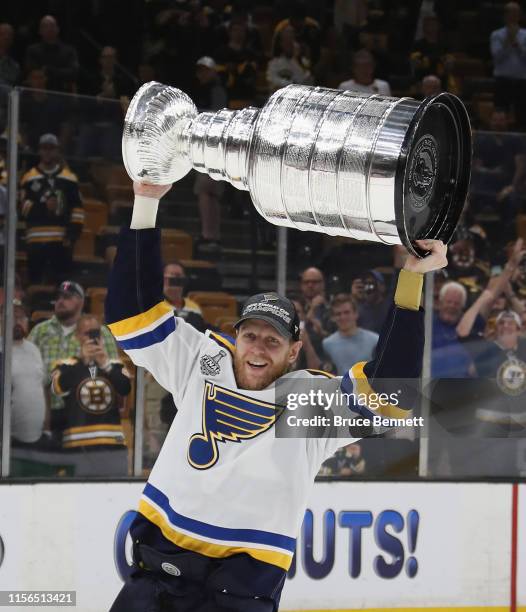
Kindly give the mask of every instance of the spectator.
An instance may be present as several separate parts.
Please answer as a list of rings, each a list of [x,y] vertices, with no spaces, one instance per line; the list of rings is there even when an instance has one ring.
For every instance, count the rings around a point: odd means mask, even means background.
[[[523,131],[526,127],[526,29],[520,27],[521,13],[520,3],[514,2],[508,2],[505,6],[504,15],[505,27],[491,32],[490,44],[494,67],[493,73],[495,78],[495,104],[500,107],[508,108],[513,107],[515,114],[516,125]]]
[[[40,283],[46,277],[55,282],[71,270],[73,247],[81,232],[84,222],[84,211],[80,195],[77,177],[61,159],[58,138],[52,134],[44,134],[39,141],[40,162],[23,176],[21,183],[22,193],[21,217],[26,221],[26,242],[28,261],[28,271],[31,284]]]
[[[121,67],[118,61],[118,54],[116,49],[110,46],[106,46],[101,49],[99,57],[99,70],[86,73],[81,81],[81,93],[103,99],[118,99],[122,96],[131,96],[134,92],[136,88],[136,84]]]
[[[14,31],[12,26],[8,23],[0,23],[0,85],[13,86],[17,84],[20,80],[21,73],[19,64],[11,57],[10,52],[14,38]]]
[[[45,134],[52,133],[59,135],[59,139],[64,147],[67,143],[69,136],[69,125],[67,120],[70,112],[70,100],[62,96],[51,94],[47,91],[47,78],[43,69],[36,68],[29,71],[26,83],[29,90],[22,90],[20,98],[20,129],[23,143],[33,152],[37,150],[41,136]]]
[[[348,54],[347,49],[345,48],[343,39],[334,26],[331,26],[325,29],[319,59],[312,67],[312,72],[315,83],[320,86],[336,88],[342,77],[348,64],[347,58]]]
[[[443,92],[443,89],[441,81],[437,76],[433,74],[428,75],[423,77],[421,83],[422,97],[425,98],[438,95],[439,93]]]
[[[325,353],[335,366],[335,370],[338,375],[344,375],[348,370],[348,364],[371,360],[378,340],[378,334],[358,327],[358,306],[350,294],[338,294],[331,303],[332,315],[338,330],[323,340],[322,345]]]
[[[46,372],[46,384],[51,383],[51,373],[56,361],[71,358],[79,355],[80,347],[79,341],[75,332],[77,324],[81,316],[84,304],[84,289],[78,284],[71,281],[65,281],[59,287],[58,294],[54,309],[54,316],[50,319],[36,325],[30,332],[29,339],[40,349]],[[64,405],[61,399],[57,397],[51,397],[50,407],[51,411],[50,428],[55,434],[63,430]],[[118,359],[118,351],[112,336],[106,327],[101,327],[101,336],[105,350],[110,360]]]
[[[330,468],[330,475],[339,476],[349,476],[360,475],[365,472],[366,464],[365,460],[362,454],[362,449],[360,444],[350,444],[345,447],[338,449],[332,458],[326,461],[324,465]]]
[[[305,313],[302,303],[298,300],[292,300],[300,321],[300,339],[303,344],[294,367],[295,370],[309,369],[320,370],[325,370],[327,366],[324,364],[316,352],[311,341],[309,333],[306,326]]]
[[[26,339],[29,322],[27,312],[20,301],[13,300],[13,336],[11,381],[12,385],[11,406],[11,433],[13,446],[37,448],[46,447],[48,438],[43,434],[46,418],[46,401],[44,392],[45,368],[38,348],[31,342]],[[0,308],[0,315],[3,316],[3,308]]]
[[[268,63],[267,72],[267,80],[271,89],[274,90],[294,83],[299,84],[312,84],[312,78],[308,62],[301,53],[301,48],[295,38],[294,28],[288,27],[281,30],[278,35],[278,38],[273,59]]]
[[[334,24],[338,32],[344,36],[349,46],[353,47],[354,43],[362,29],[367,25],[368,19],[368,12],[369,8],[366,0],[335,0],[334,7]]]
[[[228,106],[232,109],[240,109],[253,104],[256,93],[257,67],[256,54],[248,45],[247,34],[247,24],[242,21],[231,21],[228,30],[228,43],[217,50],[216,55],[223,77],[228,98]]]
[[[498,234],[503,243],[515,238],[515,227],[516,215],[525,197],[526,173],[526,151],[522,139],[518,135],[505,133],[509,127],[509,118],[507,112],[497,107],[491,114],[490,128],[491,132],[479,132],[475,134],[474,143],[474,151],[470,192],[472,206],[479,212],[486,209],[500,213],[505,230]]]
[[[300,275],[301,301],[305,319],[305,328],[308,334],[317,355],[323,359],[323,355],[322,340],[330,333],[336,329],[331,318],[331,312],[326,298],[325,287],[325,281],[322,271],[315,267],[311,267],[304,270]]]
[[[471,358],[461,340],[472,334],[478,335],[482,334],[493,304],[509,283],[525,253],[522,249],[523,243],[519,238],[515,244],[504,270],[500,275],[491,279],[486,288],[472,305],[463,313],[467,298],[467,292],[464,286],[454,281],[445,283],[439,293],[439,307],[433,318],[432,355],[431,374],[432,378],[463,378],[472,377],[475,373]]]
[[[423,38],[415,41],[410,57],[414,77],[418,80],[431,73],[437,75],[441,80],[443,87],[449,91],[458,93],[458,86],[453,76],[452,71],[454,60],[453,56],[448,54],[446,46],[442,39],[439,20],[434,16],[429,15],[423,18]]]
[[[450,254],[448,270],[448,274],[451,280],[456,280],[465,286],[469,293],[476,296],[481,293],[487,284],[490,278],[491,269],[489,261],[484,257],[485,253],[481,253],[481,256],[477,256],[477,239],[480,237],[474,232],[467,228],[458,227],[455,235],[457,239],[453,241],[449,249]]]
[[[87,74],[81,83],[81,92],[95,98],[84,98],[80,100],[84,117],[84,122],[81,128],[79,138],[79,144],[77,153],[79,157],[87,157],[98,156],[117,161],[121,159],[121,142],[124,116],[119,102],[124,98],[130,97],[136,89],[135,82],[119,67],[116,49],[110,46],[102,47],[99,59],[100,71]]]
[[[433,313],[432,356],[431,374],[432,378],[466,378],[473,375],[471,360],[464,347],[460,344],[457,332],[457,326],[462,317],[467,300],[467,292],[464,286],[454,281],[444,283],[439,293],[439,299],[438,310]],[[477,328],[480,332],[484,326],[484,321],[481,317],[477,317]]]
[[[360,50],[353,55],[352,64],[352,70],[353,78],[339,84],[339,89],[374,94],[379,94],[385,96],[391,96],[391,91],[389,83],[383,80],[376,79],[374,74],[375,70],[375,63],[372,54],[366,50]]]
[[[189,298],[183,296],[188,282],[184,266],[178,260],[164,265],[164,286],[163,291],[166,299],[175,309],[177,316],[183,318],[196,329],[204,333],[207,329],[207,325],[203,318],[201,309],[198,304]]]
[[[273,53],[274,57],[280,56],[279,46],[283,44],[280,40],[282,31],[292,27],[294,34],[294,39],[300,44],[299,56],[307,58],[311,65],[315,64],[319,60],[321,43],[321,29],[319,23],[314,19],[308,16],[305,4],[302,0],[295,0],[291,5],[289,13],[289,17],[279,22],[274,31],[274,38]]]
[[[520,473],[520,458],[522,454],[518,438],[524,438],[526,431],[526,415],[524,409],[524,393],[526,389],[526,341],[520,337],[520,317],[516,312],[508,310],[499,314],[496,321],[495,339],[489,340],[472,331],[465,338],[464,345],[474,362],[477,378],[460,382],[460,386],[452,384],[457,381],[440,381],[433,391],[433,400],[437,414],[446,430],[465,434],[459,439],[452,437],[441,440],[440,448],[450,456],[450,473],[455,475],[514,476]]]
[[[195,61],[202,56],[209,56],[216,49],[214,31],[217,21],[216,16],[209,6],[205,6],[200,2],[188,2],[184,3],[162,2],[158,4],[152,2],[153,22],[149,38],[146,44],[146,60],[152,63],[164,82],[176,82],[177,86],[186,91],[191,87],[193,77]]]
[[[44,70],[48,80],[49,89],[56,91],[74,91],[79,67],[77,54],[74,48],[62,42],[59,37],[60,29],[55,18],[49,15],[41,19],[39,27],[40,42],[29,46],[26,53],[26,69],[40,68]]]
[[[375,74],[377,78],[386,80],[395,70],[395,64],[393,60],[393,55],[392,50],[388,46],[388,38],[387,34],[381,32],[363,31],[359,33],[358,42],[358,46],[354,51],[364,49],[370,52],[373,57],[375,64]]]
[[[258,62],[264,58],[264,54],[261,34],[258,28],[253,22],[252,17],[247,7],[240,4],[236,5],[233,5],[227,20],[219,24],[216,30],[216,42],[214,46],[218,49],[228,44],[231,33],[231,25],[238,24],[244,27],[245,33],[245,45],[254,55]]]
[[[131,389],[129,375],[120,360],[110,360],[101,337],[101,328],[96,316],[87,314],[81,316],[77,322],[75,333],[79,346],[79,352],[75,357],[56,361],[52,374],[52,392],[64,401],[65,406],[62,437],[62,445],[64,450],[76,452],[84,451],[81,461],[76,461],[76,476],[124,476],[128,474],[127,457],[127,450],[119,412],[119,398],[128,395]]]
[[[386,286],[384,278],[382,274],[374,270],[370,270],[354,280],[351,287],[351,294],[358,307],[359,317],[358,324],[364,328],[379,333],[387,316],[392,298],[386,291]]]
[[[196,246],[196,251],[201,257],[208,258],[216,256],[220,253],[220,200],[224,192],[224,182],[212,180],[207,174],[197,173],[194,185],[194,193],[197,197],[201,223],[201,236]],[[200,111],[217,111],[227,106],[226,92],[220,81],[215,60],[211,57],[203,56],[196,62],[196,80],[192,94],[192,99]]]

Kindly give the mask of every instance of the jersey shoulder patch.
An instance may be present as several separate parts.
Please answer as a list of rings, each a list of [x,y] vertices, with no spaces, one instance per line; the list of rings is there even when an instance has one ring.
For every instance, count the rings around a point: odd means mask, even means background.
[[[219,332],[209,331],[208,333],[210,338],[216,342],[220,346],[227,349],[232,356],[234,355],[235,351],[235,339],[225,334]]]

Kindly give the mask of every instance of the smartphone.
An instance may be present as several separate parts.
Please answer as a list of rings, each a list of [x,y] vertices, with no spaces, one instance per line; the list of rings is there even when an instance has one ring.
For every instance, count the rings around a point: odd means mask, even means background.
[[[100,329],[92,329],[88,330],[87,334],[89,338],[97,343],[101,336],[101,334]]]

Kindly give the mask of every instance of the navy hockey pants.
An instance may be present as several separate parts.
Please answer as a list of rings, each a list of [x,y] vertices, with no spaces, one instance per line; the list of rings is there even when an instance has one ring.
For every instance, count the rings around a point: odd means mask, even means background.
[[[250,595],[238,587],[239,576],[229,576],[224,563],[220,560],[206,560],[200,555],[186,553],[168,556],[158,553],[149,547],[141,545],[139,553],[144,569],[139,568],[132,574],[121,590],[109,612],[276,612],[285,577],[277,583],[271,597]],[[137,559],[137,550],[133,555]]]

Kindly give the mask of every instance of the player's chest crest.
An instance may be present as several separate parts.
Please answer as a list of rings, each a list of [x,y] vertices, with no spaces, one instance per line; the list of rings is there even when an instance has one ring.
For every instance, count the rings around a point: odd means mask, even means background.
[[[208,469],[216,463],[219,457],[218,442],[225,443],[232,442],[239,443],[257,436],[273,426],[279,414],[279,409],[275,404],[250,397],[207,381],[205,385],[202,401],[202,415],[201,432],[191,436],[189,443],[187,455],[188,462],[196,469]]]

